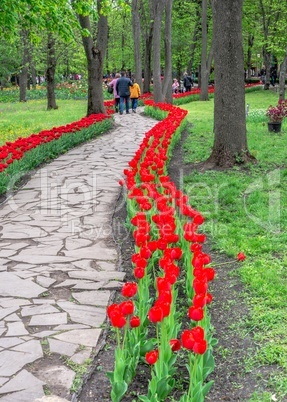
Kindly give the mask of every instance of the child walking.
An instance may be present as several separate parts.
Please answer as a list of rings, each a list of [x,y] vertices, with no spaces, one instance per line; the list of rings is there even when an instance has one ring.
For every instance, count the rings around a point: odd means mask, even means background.
[[[132,109],[133,113],[136,113],[136,111],[138,104],[138,100],[141,94],[140,87],[138,83],[137,84],[135,78],[133,78],[132,81],[133,85],[130,88],[130,96]]]

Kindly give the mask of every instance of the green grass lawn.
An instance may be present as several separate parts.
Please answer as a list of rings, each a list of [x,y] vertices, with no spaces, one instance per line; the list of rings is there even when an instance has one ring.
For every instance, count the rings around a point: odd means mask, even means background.
[[[257,163],[243,168],[238,166],[225,171],[212,171],[200,172],[193,170],[184,180],[184,191],[189,197],[191,204],[207,217],[202,229],[210,238],[214,249],[233,257],[241,250],[248,256],[238,273],[246,286],[246,297],[251,309],[251,317],[247,320],[243,319],[237,330],[243,332],[252,331],[258,346],[257,353],[246,362],[246,369],[250,370],[255,365],[279,365],[282,373],[273,377],[270,383],[279,402],[286,401],[287,389],[287,190],[287,121],[283,122],[281,134],[268,133],[265,109],[271,104],[276,105],[279,95],[272,91],[261,91],[246,94],[246,103],[250,105],[247,120],[248,144],[250,152],[257,158]],[[195,102],[182,106],[189,112],[188,118],[193,125],[184,146],[186,163],[196,163],[204,160],[210,155],[213,143],[213,99],[205,103]],[[270,400],[272,394],[267,393],[253,396],[252,401],[264,402]]]
[[[86,115],[87,107],[87,100],[57,100],[57,105],[60,107],[56,110],[47,110],[47,100],[32,100],[24,103],[0,103],[0,146],[2,145],[7,141],[13,141],[19,137],[26,137],[33,133],[37,133],[45,129],[49,129],[53,127],[64,125],[78,120]]]

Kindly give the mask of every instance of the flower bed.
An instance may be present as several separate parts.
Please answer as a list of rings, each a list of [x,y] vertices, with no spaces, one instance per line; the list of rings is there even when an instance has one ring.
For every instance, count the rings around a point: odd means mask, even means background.
[[[158,111],[161,118],[163,111],[167,116],[147,133],[134,157],[129,163],[129,168],[124,170],[125,178],[119,183],[127,188],[127,209],[135,243],[135,252],[132,257],[135,281],[126,283],[122,290],[123,301],[108,307],[108,316],[117,333],[118,345],[115,354],[115,369],[109,376],[112,386],[111,398],[113,402],[120,401],[126,392],[135,374],[139,361],[144,358],[151,366],[151,378],[145,395],[138,396],[140,401],[164,401],[172,390],[175,382],[176,361],[179,357],[178,350],[183,348],[189,356],[189,388],[182,395],[180,401],[202,402],[212,385],[212,381],[206,382],[214,366],[212,348],[216,342],[212,337],[207,305],[213,300],[208,290],[208,283],[214,278],[215,272],[210,265],[210,256],[201,250],[206,237],[199,229],[204,220],[201,214],[189,205],[187,196],[178,190],[167,174],[167,165],[173,148],[185,124],[186,111],[174,106],[146,101],[146,112],[154,116]],[[190,319],[190,327],[181,329],[181,322],[177,304],[178,282],[179,274],[183,276],[186,296],[186,312]]]
[[[16,182],[16,176],[18,182],[23,175],[43,163],[55,158],[59,155],[66,152],[73,147],[81,143],[91,139],[96,135],[104,132],[111,128],[112,124],[110,116],[113,112],[111,108],[113,100],[106,104],[107,110],[107,114],[96,114],[85,117],[78,121],[64,126],[52,128],[51,130],[44,130],[37,134],[32,134],[26,138],[19,137],[15,142],[6,142],[0,149],[0,194],[3,194],[12,189]]]

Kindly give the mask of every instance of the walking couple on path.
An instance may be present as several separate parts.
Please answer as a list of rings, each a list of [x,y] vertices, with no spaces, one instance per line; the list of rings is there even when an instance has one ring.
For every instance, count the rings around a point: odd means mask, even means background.
[[[117,113],[119,111],[122,116],[125,106],[126,110],[126,114],[129,114],[130,104],[131,99],[131,105],[133,113],[135,113],[138,105],[138,100],[141,94],[140,88],[138,84],[136,83],[134,77],[132,80],[127,77],[126,73],[122,72],[121,75],[117,73],[114,80],[111,81],[110,86],[113,87],[114,93],[113,91],[115,102],[115,109]]]

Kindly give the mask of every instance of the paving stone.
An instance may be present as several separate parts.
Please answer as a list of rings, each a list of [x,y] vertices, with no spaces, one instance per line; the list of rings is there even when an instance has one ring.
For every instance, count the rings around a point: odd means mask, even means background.
[[[62,355],[70,356],[74,355],[76,351],[78,348],[78,346],[74,344],[54,339],[50,338],[52,339],[49,339],[50,352],[52,353],[56,353]]]
[[[71,278],[84,279],[98,281],[119,280],[123,280],[126,274],[124,272],[116,271],[107,271],[109,272],[102,271],[98,271],[95,270],[91,271],[72,271],[68,272],[69,277]]]
[[[62,324],[64,325],[60,325],[54,328],[54,330],[59,331],[64,331],[76,329],[86,329],[90,328],[90,326],[81,324]]]
[[[27,306],[23,308],[22,307],[21,313],[22,317],[46,314],[55,313],[59,313],[59,310],[54,307],[50,304],[43,301],[42,304],[34,306]]]
[[[15,336],[26,335],[30,333],[26,330],[26,329],[22,321],[19,322],[7,323],[7,326],[8,330],[6,334],[6,336],[10,336],[15,337]]]
[[[36,279],[37,283],[41,286],[48,288],[54,283],[57,281],[54,279],[43,276],[37,276]]]
[[[6,317],[5,318],[5,322],[12,322],[21,321],[20,317],[15,313],[10,315]]]
[[[12,393],[4,396],[1,398],[1,402],[33,402],[37,399],[45,395],[44,394],[43,387],[39,385],[36,386],[22,391]]]
[[[115,271],[115,264],[113,263],[102,261],[97,261],[97,265],[101,271]]]
[[[70,402],[66,399],[60,398],[59,396],[53,395],[48,395],[50,396],[45,396],[39,399],[38,398],[34,401],[32,402]]]
[[[25,250],[16,255],[11,257],[10,259],[14,261],[22,261],[28,263],[34,264],[61,263],[65,263],[69,262],[74,261],[79,258],[79,256],[75,257],[71,257],[52,255],[40,255],[36,253],[35,255],[30,255],[32,254]]]
[[[79,345],[89,346],[92,347],[96,347],[100,336],[102,331],[101,329],[85,329],[81,330],[73,330],[57,335],[54,336],[54,338]]]
[[[3,258],[8,257],[15,255],[18,252],[14,250],[6,250],[1,248],[0,251],[0,258],[5,257]]]
[[[17,263],[17,264],[13,266],[13,271],[17,272],[18,271],[26,271],[35,267],[36,267],[36,265],[28,264]]]
[[[56,314],[51,314],[37,315],[32,317],[28,325],[31,326],[51,326],[68,323],[67,322],[67,314],[65,313],[54,313]]]
[[[117,259],[117,253],[115,249],[108,248],[101,242],[91,247],[87,247],[75,250],[73,250],[65,251],[65,256],[67,257],[71,257],[77,259],[83,258],[87,259],[106,260],[113,260]]]
[[[30,298],[35,297],[44,292],[46,289],[36,284],[32,281],[28,279],[26,280],[20,279],[18,276],[11,272],[0,272],[0,293],[2,296],[6,296],[25,297]]]
[[[68,394],[74,380],[76,373],[72,370],[64,366],[54,366],[50,367],[47,367],[43,369],[38,370],[37,374],[38,378],[45,382],[47,385],[47,387],[53,389],[55,383],[57,384],[57,388],[62,387],[65,393]]]
[[[73,356],[69,359],[78,364],[84,364],[85,361],[91,357],[93,348],[85,348],[85,349],[80,351],[76,353]]]
[[[107,283],[106,283],[101,287],[104,289],[115,289],[120,288],[118,289],[122,288],[123,284],[123,282],[115,281],[111,281]]]
[[[21,239],[25,240],[28,238],[41,237],[47,235],[47,233],[40,228],[33,228],[22,225],[18,222],[14,224],[7,224],[3,226],[2,233],[2,239]]]
[[[0,377],[0,387],[4,384],[10,379],[6,377]]]
[[[12,376],[25,366],[26,364],[31,363],[36,360],[43,357],[42,349],[39,341],[35,340],[30,341],[26,342],[15,347],[8,351],[4,351],[0,352],[0,376]]]
[[[107,282],[98,282],[82,281],[78,280],[76,285],[73,286],[73,289],[84,290],[97,290],[103,287],[106,283]]]
[[[43,338],[48,337],[53,335],[57,333],[59,331],[52,330],[54,331],[50,331],[46,330],[48,331],[43,331],[35,333],[33,333],[32,337]]]
[[[3,394],[17,391],[21,391],[27,389],[33,388],[40,385],[40,386],[45,385],[45,383],[41,381],[26,370],[25,369],[21,371],[7,383],[0,389],[0,394]]]
[[[73,298],[75,299],[82,304],[84,304],[96,306],[107,306],[109,302],[109,300],[111,296],[111,292],[109,291],[86,291],[82,292],[72,293]]]
[[[56,303],[54,299],[49,299],[46,297],[42,297],[44,298],[36,299],[32,299],[33,303],[36,304],[54,304]]]
[[[16,307],[12,307],[4,308],[0,309],[0,320],[1,320],[7,316],[11,315],[13,313],[18,310],[19,307],[18,306]],[[1,274],[0,277],[1,279]]]
[[[31,302],[30,301],[26,299],[16,298],[11,298],[8,297],[4,298],[0,298],[0,306],[4,308],[13,307],[17,307],[17,309],[21,306],[31,304]]]
[[[80,248],[86,247],[91,245],[92,243],[92,241],[86,239],[74,238],[67,238],[65,244],[66,249],[69,250],[74,250]]]
[[[7,338],[5,337],[0,339],[0,346],[6,349],[7,348],[9,348],[15,346],[24,342],[23,340],[17,337],[11,337]]]
[[[106,310],[102,308],[99,308],[86,305],[78,305],[74,303],[66,301],[67,302],[58,302],[58,304],[62,309],[68,313],[72,321],[88,325],[95,327],[100,327],[105,320],[106,316]]]

